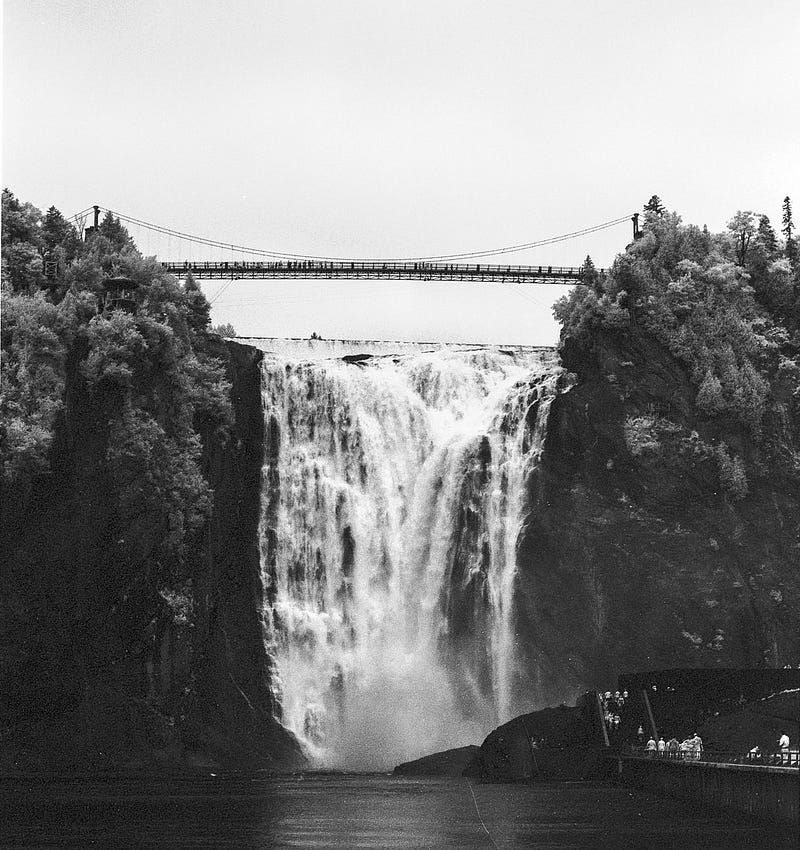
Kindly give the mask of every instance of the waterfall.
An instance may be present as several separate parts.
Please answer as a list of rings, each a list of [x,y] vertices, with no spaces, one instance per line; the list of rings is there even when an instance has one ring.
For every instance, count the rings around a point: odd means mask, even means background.
[[[442,350],[362,359],[292,359],[272,353],[264,356],[262,385],[267,435],[262,499],[261,544],[263,576],[266,588],[265,637],[274,666],[273,689],[280,720],[297,735],[313,764],[323,767],[381,770],[423,753],[480,741],[494,725],[531,706],[515,704],[515,682],[525,678],[516,661],[514,623],[515,556],[526,476],[541,451],[548,410],[560,369],[552,352],[484,349]]]

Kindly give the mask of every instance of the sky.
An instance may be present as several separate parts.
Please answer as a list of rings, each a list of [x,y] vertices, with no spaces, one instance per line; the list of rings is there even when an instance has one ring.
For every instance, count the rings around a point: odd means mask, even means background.
[[[2,181],[21,199],[70,214],[96,204],[188,233],[281,252],[352,257],[404,257],[478,250],[548,238],[634,213],[655,193],[687,220],[719,231],[739,208],[766,213],[778,225],[783,196],[800,197],[800,113],[798,63],[800,4],[795,0],[675,0],[669,3],[513,0],[318,0],[5,0],[3,23]],[[559,332],[549,308],[565,288],[490,284],[320,281],[208,283],[201,284],[213,302],[213,322],[232,322],[240,335],[328,337],[553,344]],[[630,241],[630,225],[624,224],[584,238],[504,258],[503,262],[579,265],[588,252],[603,267]],[[138,247],[163,259],[184,259],[185,245],[142,244]]]

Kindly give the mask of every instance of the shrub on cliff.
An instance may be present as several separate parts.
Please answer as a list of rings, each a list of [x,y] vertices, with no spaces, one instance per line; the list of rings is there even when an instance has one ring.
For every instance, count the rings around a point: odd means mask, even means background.
[[[715,454],[717,462],[720,480],[723,491],[736,500],[742,500],[748,493],[748,487],[745,469],[741,459],[737,456],[731,456],[727,445],[723,442],[715,446]]]

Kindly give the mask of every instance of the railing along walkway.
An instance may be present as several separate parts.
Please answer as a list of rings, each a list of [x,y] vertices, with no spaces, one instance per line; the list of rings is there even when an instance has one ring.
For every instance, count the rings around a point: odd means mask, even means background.
[[[182,262],[168,261],[160,263],[171,274],[184,275],[190,271],[195,277],[210,279],[283,279],[292,278],[385,279],[448,280],[571,285],[584,280],[586,271],[581,267],[408,262],[366,262],[352,261],[334,262],[312,261],[278,261],[274,262],[248,261],[215,262],[186,260]]]
[[[667,752],[649,751],[642,747],[634,747],[628,752],[620,752],[621,757],[652,761],[668,762],[678,764],[716,764],[743,765],[761,767],[780,767],[800,769],[800,750],[794,749],[765,753],[743,753],[739,751],[705,750],[698,752],[687,751],[674,753]]]

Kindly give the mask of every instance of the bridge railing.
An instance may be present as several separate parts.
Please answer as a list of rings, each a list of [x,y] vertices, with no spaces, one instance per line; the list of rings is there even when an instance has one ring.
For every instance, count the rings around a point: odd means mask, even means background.
[[[361,274],[440,275],[457,277],[461,275],[508,276],[581,280],[584,274],[584,267],[545,266],[474,263],[389,262],[373,261],[336,261],[286,260],[264,261],[243,260],[198,262],[187,260],[182,262],[168,261],[161,263],[165,269],[174,273],[191,271],[195,273],[212,272],[279,273],[336,275]]]

